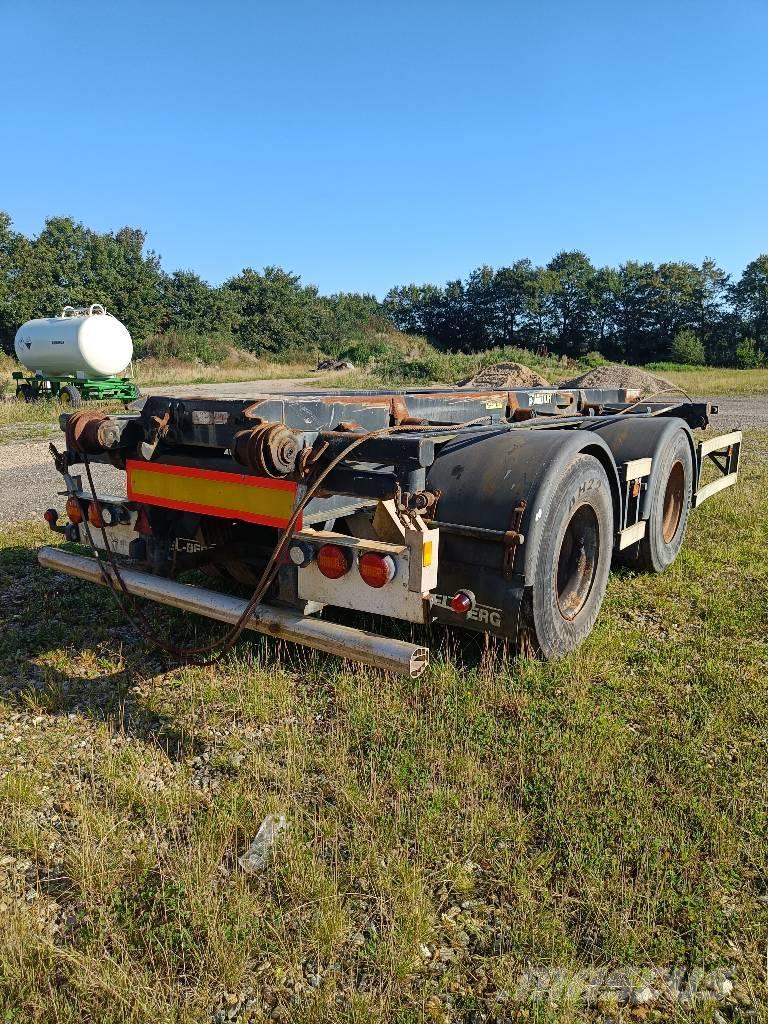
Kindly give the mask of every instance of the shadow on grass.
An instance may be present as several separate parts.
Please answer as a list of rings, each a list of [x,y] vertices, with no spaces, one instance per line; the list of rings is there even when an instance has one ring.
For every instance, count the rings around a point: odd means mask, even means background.
[[[170,718],[145,707],[135,683],[161,678],[175,666],[151,647],[131,624],[125,621],[115,603],[102,588],[41,569],[36,562],[36,550],[25,547],[10,547],[0,550],[0,701],[13,711],[82,716],[109,723],[111,727],[128,735],[155,743],[173,760],[196,755],[203,747]]]
[[[201,753],[202,746],[172,717],[149,708],[138,684],[160,686],[168,674],[186,667],[159,650],[129,622],[106,589],[39,568],[34,547],[12,546],[0,550],[0,700],[15,710],[68,715],[75,714],[106,722],[117,731],[157,744],[173,760]],[[449,630],[439,626],[424,627],[366,614],[330,609],[327,618],[342,624],[429,647],[438,662],[452,662],[460,672],[474,671],[481,666],[500,666],[513,655],[505,644],[484,634]],[[293,672],[309,687],[329,682],[344,664],[343,659],[260,634],[246,633],[211,671],[227,673],[235,662],[261,670],[274,668]],[[149,602],[141,602],[157,632],[180,647],[204,644],[226,633],[223,625]]]

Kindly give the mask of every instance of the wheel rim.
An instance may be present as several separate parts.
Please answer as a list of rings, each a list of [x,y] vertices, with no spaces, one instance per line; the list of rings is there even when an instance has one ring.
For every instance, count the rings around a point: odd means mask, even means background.
[[[556,590],[558,609],[565,620],[573,620],[584,606],[590,594],[596,573],[600,546],[600,533],[597,515],[591,505],[583,504],[575,510],[567,526],[561,543],[557,567]]]
[[[59,401],[61,405],[71,405],[71,398],[68,392],[62,391],[59,395]]]
[[[663,502],[662,525],[662,535],[665,542],[670,543],[677,532],[682,516],[685,492],[685,472],[682,462],[678,461],[673,465],[668,478]]]

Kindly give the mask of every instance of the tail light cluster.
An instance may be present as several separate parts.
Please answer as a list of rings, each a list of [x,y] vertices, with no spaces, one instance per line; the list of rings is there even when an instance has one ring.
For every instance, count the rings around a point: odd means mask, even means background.
[[[79,501],[74,495],[70,495],[67,499],[66,504],[66,512],[70,522],[77,525],[83,522],[83,514],[81,505]]]
[[[109,527],[130,522],[130,513],[123,506],[115,504],[107,504],[96,501],[81,500],[73,494],[67,498],[65,509],[70,525],[79,526],[87,518],[88,523],[94,528],[99,529],[103,526]],[[52,509],[48,509],[44,515],[45,520],[54,528],[58,519],[58,513]]]
[[[328,579],[335,580],[342,578],[351,570],[355,560],[350,549],[336,544],[328,543],[316,548],[303,541],[296,541],[289,548],[289,559],[299,568],[305,567],[314,561],[319,572]],[[397,573],[397,563],[391,556],[373,551],[367,551],[360,554],[356,561],[360,577],[370,587],[381,588],[394,579]]]

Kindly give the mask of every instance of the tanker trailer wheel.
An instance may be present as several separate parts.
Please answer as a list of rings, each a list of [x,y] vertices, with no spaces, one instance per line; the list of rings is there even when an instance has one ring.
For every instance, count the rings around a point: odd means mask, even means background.
[[[17,398],[23,399],[27,403],[32,403],[35,399],[35,395],[34,390],[30,384],[22,384],[17,389],[16,394]]]
[[[651,477],[650,513],[645,536],[636,544],[621,552],[620,561],[624,564],[641,571],[660,572],[667,568],[677,557],[684,538],[691,502],[693,483],[693,464],[690,446],[684,431],[675,433],[657,456],[658,462]]]
[[[82,404],[82,397],[78,388],[72,385],[63,385],[59,392],[59,401],[61,405],[71,408],[79,408]]]
[[[556,658],[569,653],[590,633],[601,608],[611,563],[614,527],[612,498],[607,474],[598,460],[589,455],[578,455],[567,467],[554,491],[543,526],[533,585],[526,594],[527,637],[546,659]]]

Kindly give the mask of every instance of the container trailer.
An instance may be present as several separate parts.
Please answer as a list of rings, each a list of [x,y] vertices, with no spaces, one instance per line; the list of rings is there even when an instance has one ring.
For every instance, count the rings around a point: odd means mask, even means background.
[[[38,560],[51,569],[107,586],[148,637],[175,656],[199,661],[218,657],[247,629],[265,632],[364,663],[417,677],[428,664],[428,647],[393,636],[385,619],[478,631],[552,659],[569,653],[589,634],[599,614],[612,563],[651,573],[665,570],[679,553],[692,509],[737,481],[741,432],[701,438],[717,406],[663,393],[648,398],[627,389],[529,388],[503,391],[427,388],[390,391],[309,390],[221,397],[148,397],[140,412],[115,415],[83,410],[61,416],[64,444],[51,450],[64,482],[65,514],[51,508],[45,518],[68,541],[90,546],[91,558],[57,547],[43,547]],[[130,593],[227,623],[217,640],[185,651],[159,633],[146,612],[130,613],[124,598]],[[90,464],[106,462],[125,472],[125,496],[96,493]],[[378,615],[376,633],[333,621],[332,609],[346,609]],[[216,589],[185,581],[192,572],[217,578]]]

